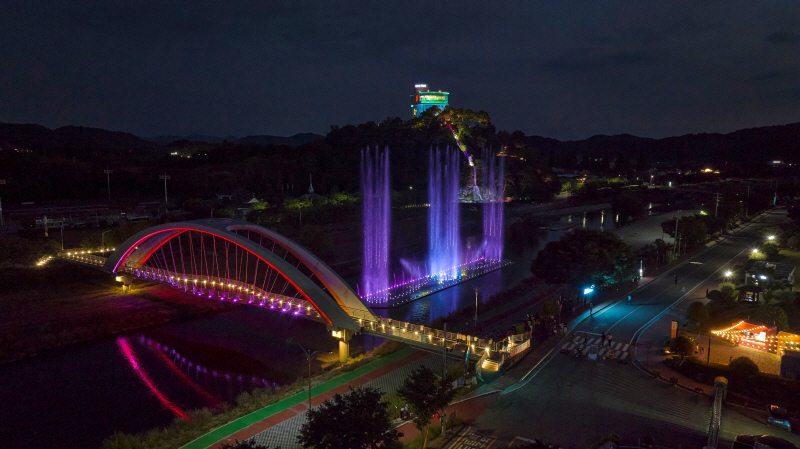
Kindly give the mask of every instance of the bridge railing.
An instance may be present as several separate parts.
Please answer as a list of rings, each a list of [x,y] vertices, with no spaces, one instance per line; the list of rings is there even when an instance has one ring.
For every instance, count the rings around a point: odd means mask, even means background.
[[[422,325],[414,324],[382,317],[370,315],[374,319],[358,318],[359,324],[362,328],[373,333],[381,333],[404,339],[437,346],[445,345],[449,348],[462,350],[466,352],[468,348],[470,352],[476,354],[481,353],[502,352],[506,350],[503,343],[482,339],[459,333],[447,332]]]
[[[70,260],[97,266],[103,266],[107,260],[107,257],[100,256],[94,253],[101,253],[101,251],[96,251],[80,249],[81,250],[66,250],[58,253],[59,258]]]
[[[256,286],[239,281],[219,277],[182,273],[145,266],[137,268],[129,266],[123,266],[121,271],[142,279],[163,283],[191,294],[217,300],[249,304],[279,310],[297,315],[302,315],[319,318],[319,313],[311,303],[305,300],[279,294],[268,292]]]

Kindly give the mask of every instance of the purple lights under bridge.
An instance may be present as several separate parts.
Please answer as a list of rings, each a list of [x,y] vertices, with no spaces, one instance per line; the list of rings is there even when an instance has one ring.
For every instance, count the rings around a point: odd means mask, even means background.
[[[270,230],[244,221],[223,219],[209,219],[157,225],[136,234],[108,254],[108,249],[86,250],[65,250],[58,257],[67,261],[91,265],[115,274],[122,285],[129,285],[135,280],[161,283],[179,291],[209,300],[235,303],[272,310],[290,318],[305,318],[325,324],[340,344],[340,360],[346,360],[349,355],[349,341],[353,334],[362,333],[386,338],[429,349],[446,345],[457,351],[469,352],[472,359],[502,358],[508,349],[508,343],[487,341],[465,335],[449,334],[422,326],[392,320],[376,316],[367,305],[338,274],[306,249],[282,235]]]

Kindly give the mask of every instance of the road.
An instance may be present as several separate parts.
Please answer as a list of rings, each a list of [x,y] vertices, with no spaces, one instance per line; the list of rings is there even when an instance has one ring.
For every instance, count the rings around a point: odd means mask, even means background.
[[[656,445],[667,447],[701,447],[705,445],[710,413],[709,400],[652,378],[634,364],[620,364],[610,360],[593,361],[553,352],[523,381],[504,390],[493,403],[473,424],[474,433],[495,439],[490,447],[505,447],[517,437],[536,438],[564,446],[586,447],[604,435],[616,433],[623,437],[622,445],[635,445],[641,436],[653,437]],[[623,300],[585,320],[574,330],[594,338],[604,332],[613,334],[615,343],[630,344],[630,358],[642,358],[642,348],[635,350],[639,335],[661,316],[690,296],[691,292],[707,281],[719,279],[721,269],[735,257],[754,246],[758,240],[757,228],[785,221],[785,215],[770,214],[760,219],[733,236],[701,252],[664,275],[643,286],[635,292],[632,306]],[[776,431],[726,408],[724,415],[720,447],[725,447],[736,433],[776,433]],[[795,435],[787,437],[800,443]]]

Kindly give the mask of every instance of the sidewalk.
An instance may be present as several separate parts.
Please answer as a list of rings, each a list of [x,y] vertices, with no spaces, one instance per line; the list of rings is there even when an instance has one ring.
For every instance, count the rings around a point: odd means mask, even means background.
[[[232,443],[237,439],[241,441],[251,438],[267,429],[304,413],[308,407],[308,391],[303,391],[220,427],[185,445],[182,449],[195,449],[218,448],[223,443]],[[330,399],[337,393],[347,393],[350,388],[366,384],[398,369],[411,364],[429,355],[428,353],[411,348],[405,348],[319,385],[312,387],[312,406],[317,406],[326,400]]]

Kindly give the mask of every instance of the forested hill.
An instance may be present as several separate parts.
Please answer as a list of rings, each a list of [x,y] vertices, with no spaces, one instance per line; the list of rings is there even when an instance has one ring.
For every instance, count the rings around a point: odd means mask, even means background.
[[[754,164],[761,165],[771,160],[779,160],[793,162],[800,162],[800,122],[792,124],[745,129],[726,134],[714,133],[693,134],[659,139],[639,137],[626,134],[612,136],[598,135],[583,140],[569,141],[561,141],[547,137],[533,136],[528,137],[529,144],[540,152],[554,166],[572,166],[576,164],[576,156],[589,157],[608,157],[613,158],[625,153],[630,159],[646,158],[649,162],[662,162],[683,163],[688,162],[715,163],[725,163],[743,166]]]
[[[69,157],[95,157],[112,154],[149,152],[161,146],[142,139],[130,133],[111,131],[103,129],[73,126],[66,126],[51,130],[41,125],[0,123],[0,147],[4,150],[29,150],[41,155],[47,155]]]

